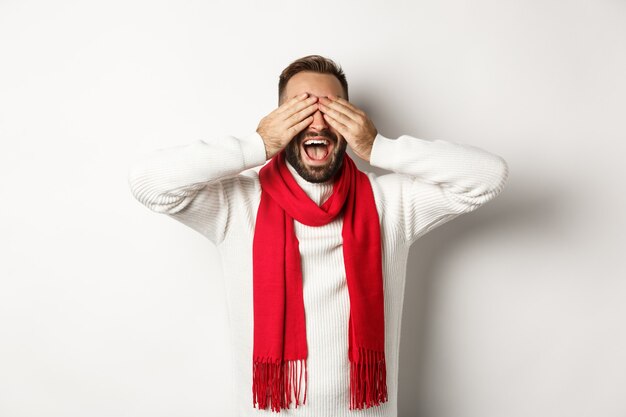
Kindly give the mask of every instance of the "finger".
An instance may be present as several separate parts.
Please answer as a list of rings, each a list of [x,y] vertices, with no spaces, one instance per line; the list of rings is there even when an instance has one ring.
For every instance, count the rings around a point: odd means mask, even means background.
[[[359,108],[347,100],[339,96],[336,96],[332,94],[328,96],[328,98],[334,101],[338,102],[338,103],[350,108],[357,113],[362,112]]]
[[[361,109],[349,101],[341,97],[332,95],[329,95],[329,99],[330,98],[334,100],[339,104],[341,104],[351,109],[355,113],[363,117],[367,117],[365,112]]]
[[[289,128],[288,131],[291,139],[292,138],[294,137],[313,122],[313,116],[309,116],[300,122]]]
[[[294,114],[290,117],[286,119],[287,125],[289,128],[298,123],[306,117],[311,115],[318,110],[318,103],[312,103],[307,107]]]
[[[349,135],[350,131],[348,127],[339,121],[333,118],[331,115],[323,113],[323,116],[325,120],[345,138]]]
[[[297,121],[301,120],[301,116],[299,119],[297,116],[300,112],[304,110],[308,110],[312,107],[317,109],[317,97],[313,96],[308,98],[293,105],[289,108],[282,112],[278,117],[283,120],[287,121],[291,120],[295,115],[298,119]]]
[[[335,106],[331,107],[320,103],[319,106],[322,113],[328,114],[334,119],[338,121],[347,126],[352,126],[359,121],[354,119],[344,112],[345,107],[341,107]]]
[[[327,108],[330,108],[343,114],[347,117],[355,121],[359,123],[362,116],[357,113],[358,109],[346,105],[347,101],[341,102],[337,100],[333,100],[325,98],[321,98],[319,102]],[[333,117],[337,118],[336,116]]]
[[[289,110],[293,107],[298,105],[308,100],[311,101],[312,97],[308,93],[304,93],[297,96],[292,97],[292,98],[285,102],[276,109],[276,114],[281,114]]]

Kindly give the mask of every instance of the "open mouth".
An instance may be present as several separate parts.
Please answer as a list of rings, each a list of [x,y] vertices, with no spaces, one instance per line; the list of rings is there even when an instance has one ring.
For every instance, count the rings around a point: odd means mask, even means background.
[[[310,161],[317,162],[323,162],[327,159],[331,152],[333,144],[327,139],[323,137],[316,137],[314,138],[306,139],[303,143],[303,148],[306,155]]]

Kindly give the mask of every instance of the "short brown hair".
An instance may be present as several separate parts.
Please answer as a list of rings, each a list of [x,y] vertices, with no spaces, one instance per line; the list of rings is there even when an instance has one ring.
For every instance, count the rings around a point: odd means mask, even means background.
[[[303,71],[309,71],[324,74],[334,75],[339,81],[342,86],[347,100],[348,98],[348,85],[346,77],[340,65],[339,65],[330,59],[317,55],[308,55],[294,61],[285,68],[279,76],[278,93],[279,103],[289,80],[296,74]]]

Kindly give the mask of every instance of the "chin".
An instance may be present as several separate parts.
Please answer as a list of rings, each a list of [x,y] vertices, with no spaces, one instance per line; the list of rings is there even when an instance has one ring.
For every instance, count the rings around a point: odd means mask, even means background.
[[[328,162],[323,165],[313,165],[305,162],[302,155],[303,151],[297,141],[292,141],[286,149],[285,158],[294,168],[299,175],[308,182],[315,183],[322,183],[331,180],[337,173],[341,167],[345,154],[347,143],[345,140],[341,140],[336,147],[328,157]]]

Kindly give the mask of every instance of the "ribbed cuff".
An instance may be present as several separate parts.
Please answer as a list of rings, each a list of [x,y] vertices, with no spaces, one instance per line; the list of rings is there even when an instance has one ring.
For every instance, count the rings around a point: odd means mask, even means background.
[[[266,152],[263,140],[259,134],[255,131],[250,135],[240,138],[240,143],[244,160],[244,164],[246,169],[262,165],[266,162]]]
[[[393,161],[393,154],[394,140],[386,137],[378,133],[374,140],[372,148],[370,155],[370,165],[389,170],[391,170],[393,164],[389,163]]]

